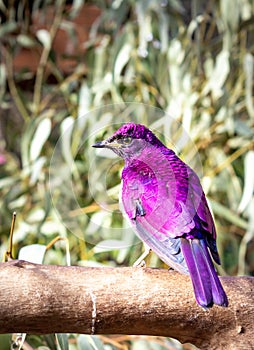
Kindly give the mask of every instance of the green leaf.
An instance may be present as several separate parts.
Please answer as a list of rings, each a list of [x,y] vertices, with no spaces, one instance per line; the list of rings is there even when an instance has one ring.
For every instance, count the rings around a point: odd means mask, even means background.
[[[51,47],[51,40],[49,31],[48,31],[45,29],[41,29],[37,31],[36,35],[39,40],[46,49],[47,47],[47,49]]]
[[[5,90],[6,83],[7,73],[6,66],[4,64],[0,64],[0,86],[2,91],[2,89]]]
[[[238,208],[238,212],[242,213],[250,202],[252,198],[254,189],[254,173],[253,169],[254,161],[254,151],[250,150],[252,151],[247,152],[244,162],[244,187],[242,197]]]
[[[82,5],[83,7],[85,1],[83,0],[75,0],[71,2],[73,3],[72,4],[69,15],[71,19],[75,18],[79,13],[79,12],[82,8]]]
[[[46,250],[46,246],[44,245],[36,244],[32,244],[34,245],[30,245],[22,247],[19,252],[18,259],[28,261],[33,263],[42,264]]]
[[[34,162],[31,168],[30,184],[31,186],[35,185],[37,181],[42,173],[42,169],[45,164],[47,160],[46,157],[40,157]]]
[[[72,134],[74,126],[74,118],[72,117],[66,117],[61,124],[61,147],[63,156],[66,162],[71,169],[73,166],[74,161],[72,153],[72,149],[71,145],[72,141]]]
[[[225,51],[222,51],[217,55],[216,60],[215,66],[212,72],[210,72],[210,77],[204,89],[204,94],[208,94],[211,90],[213,96],[215,100],[219,99],[223,94],[223,89],[222,89],[228,76],[230,72],[230,65],[229,61],[230,55],[229,51],[223,50]]]
[[[244,58],[244,62],[245,82],[245,96],[246,106],[249,114],[253,119],[254,117],[254,113],[253,98],[252,94],[253,88],[253,76],[254,60],[253,55],[249,53],[247,53]]]
[[[105,350],[104,346],[100,339],[96,336],[84,335],[79,335],[77,340],[78,348],[80,350]]]
[[[209,203],[211,203],[211,206],[214,213],[220,217],[222,217],[229,221],[231,223],[241,228],[246,229],[248,228],[248,223],[244,220],[238,216],[238,214],[234,212],[218,202],[215,201],[209,198]]]
[[[21,34],[20,33],[17,37],[17,42],[22,46],[26,48],[31,48],[35,46],[36,45],[36,41],[31,37],[27,35]]]
[[[55,335],[56,337],[57,342],[59,350],[68,350],[69,348],[68,339],[68,335],[64,333],[59,333]]]
[[[104,240],[97,244],[93,249],[94,253],[98,253],[111,251],[118,250],[125,248],[129,245],[128,244],[122,240],[116,240],[110,239],[108,240]]]
[[[18,182],[18,177],[16,176],[12,176],[8,177],[4,177],[1,179],[0,180],[0,189],[4,189],[6,187],[12,186],[16,183]]]
[[[24,169],[28,169],[29,168],[30,158],[30,148],[31,140],[34,134],[38,121],[37,119],[32,119],[27,125],[25,129],[22,134],[21,143],[21,153],[22,165]]]
[[[1,350],[10,350],[11,334],[0,334],[0,338]]]
[[[5,36],[12,32],[13,32],[18,28],[18,24],[15,22],[13,21],[9,21],[5,23],[1,23],[0,30],[0,38],[4,37]]]
[[[51,131],[51,120],[48,118],[44,118],[39,124],[34,134],[33,138],[31,142],[30,151],[30,160],[33,162],[37,159],[46,141],[47,141]]]
[[[124,67],[127,63],[129,61],[132,48],[131,44],[127,42],[121,47],[121,48],[116,58],[114,65],[114,71],[113,78],[115,83],[118,84],[120,83],[121,79],[121,73]]]

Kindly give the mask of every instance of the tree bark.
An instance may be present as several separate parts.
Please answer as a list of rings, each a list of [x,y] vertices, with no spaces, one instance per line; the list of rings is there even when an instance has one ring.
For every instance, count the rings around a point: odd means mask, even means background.
[[[198,306],[195,301],[192,286],[189,277],[173,271],[147,268],[98,268],[70,267],[34,264],[23,261],[15,260],[0,264],[0,333],[22,332],[36,334],[59,333],[114,334],[155,335],[166,336],[176,338],[182,343],[190,342],[202,349],[254,349],[254,277],[225,277],[221,279],[229,300],[229,308],[215,306],[207,311]]]

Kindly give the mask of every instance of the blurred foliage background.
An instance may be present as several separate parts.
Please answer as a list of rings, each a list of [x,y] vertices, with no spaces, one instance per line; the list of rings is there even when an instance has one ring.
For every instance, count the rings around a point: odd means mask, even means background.
[[[191,139],[202,164],[202,181],[215,217],[218,234],[218,242],[223,268],[218,271],[231,275],[254,275],[254,167],[254,116],[253,93],[254,43],[254,2],[250,0],[149,0],[81,1],[0,1],[1,24],[0,29],[0,223],[1,257],[7,249],[12,212],[18,211],[14,237],[14,254],[16,258],[23,247],[32,246],[24,255],[38,255],[44,263],[59,264],[71,263],[86,266],[104,265],[115,266],[132,264],[143,249],[130,229],[120,230],[125,224],[116,205],[122,164],[114,161],[106,180],[107,193],[111,200],[101,209],[89,188],[91,180],[96,192],[106,191],[101,185],[95,165],[91,174],[90,164],[96,153],[90,146],[94,141],[113,131],[114,124],[133,119],[160,130],[162,138],[168,139],[184,159],[195,149],[187,144],[180,146],[178,130],[172,120],[182,126]],[[57,348],[88,349],[182,349],[182,345],[170,339],[126,336],[116,337],[97,337],[70,335],[58,339],[58,346],[52,337],[27,337],[24,348]],[[161,262],[153,254],[148,263],[152,266],[162,266]],[[48,243],[57,236],[63,237],[45,253]],[[80,210],[73,206],[73,191]],[[111,229],[117,231],[112,244]],[[159,108],[153,116],[149,115],[155,107]],[[104,160],[101,156],[99,162],[103,168]],[[107,153],[104,158],[113,163]],[[126,249],[119,249],[123,241]]]

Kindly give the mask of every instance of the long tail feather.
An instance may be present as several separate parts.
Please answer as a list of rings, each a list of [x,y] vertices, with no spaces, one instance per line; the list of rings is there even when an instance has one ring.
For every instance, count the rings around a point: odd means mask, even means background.
[[[207,246],[205,239],[189,239],[181,238],[181,246],[184,257],[189,270],[193,286],[196,299],[199,305],[205,308],[208,308],[215,304],[222,306],[228,306],[228,300],[217,274],[211,259]]]

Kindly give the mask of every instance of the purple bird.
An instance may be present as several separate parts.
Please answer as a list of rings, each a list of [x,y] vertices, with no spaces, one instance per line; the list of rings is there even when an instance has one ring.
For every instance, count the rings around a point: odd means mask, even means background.
[[[221,264],[216,244],[216,233],[214,223],[203,191],[198,177],[194,171],[176,156],[174,152],[166,147],[148,128],[142,125],[131,123],[127,123],[121,127],[108,139],[97,143],[92,147],[103,148],[108,148],[124,159],[125,165],[122,174],[122,189],[121,198],[123,210],[139,238],[144,242],[167,264],[181,273],[190,274],[197,303],[206,309],[216,304],[225,307],[229,304],[227,298],[212,262],[211,255],[217,264]]]

